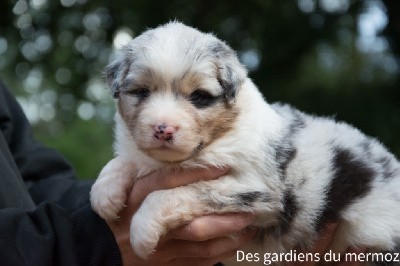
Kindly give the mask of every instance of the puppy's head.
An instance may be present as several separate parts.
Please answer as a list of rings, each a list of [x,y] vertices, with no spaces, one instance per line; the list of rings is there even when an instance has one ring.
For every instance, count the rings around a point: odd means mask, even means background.
[[[205,34],[177,22],[173,22],[145,32],[134,39],[122,49],[120,58],[106,68],[105,73],[107,83],[112,92],[114,97],[118,99],[118,111],[138,148],[155,159],[166,162],[179,162],[190,158],[217,139],[221,137],[232,128],[239,111],[235,103],[237,93],[246,78],[246,70],[239,62],[234,51],[211,34]]]

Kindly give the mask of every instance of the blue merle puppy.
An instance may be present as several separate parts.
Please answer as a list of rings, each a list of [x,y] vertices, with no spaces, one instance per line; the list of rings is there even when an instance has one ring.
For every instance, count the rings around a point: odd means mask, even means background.
[[[105,70],[108,85],[116,99],[117,111],[115,118],[115,157],[104,168],[90,192],[93,209],[104,219],[114,219],[123,207],[134,180],[160,169],[171,171],[175,169],[228,165],[232,171],[217,180],[205,181],[178,188],[153,192],[144,201],[131,222],[131,241],[135,252],[144,259],[154,251],[160,238],[170,230],[182,225],[196,217],[210,213],[249,212],[259,215],[252,226],[260,228],[260,237],[249,246],[252,252],[284,252],[296,247],[307,248],[311,246],[326,222],[338,222],[337,232],[330,247],[334,252],[343,252],[350,246],[360,246],[379,251],[395,251],[400,242],[400,163],[376,140],[366,136],[352,126],[326,118],[311,116],[285,104],[268,104],[252,81],[248,78],[246,69],[240,64],[234,51],[223,42],[211,34],[206,34],[175,21],[145,32],[128,43],[121,51],[121,56]]]

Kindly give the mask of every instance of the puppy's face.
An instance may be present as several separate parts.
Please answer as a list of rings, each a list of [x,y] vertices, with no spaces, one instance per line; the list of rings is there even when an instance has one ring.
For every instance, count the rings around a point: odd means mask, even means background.
[[[118,99],[118,110],[134,141],[139,149],[155,159],[166,162],[177,162],[185,160],[197,155],[202,149],[231,130],[239,111],[235,104],[235,98],[238,90],[246,77],[246,71],[238,61],[236,55],[226,44],[209,34],[205,34],[179,23],[174,22],[146,32],[136,38],[123,48],[121,58],[106,68],[105,72],[108,85],[112,90],[114,97]]]

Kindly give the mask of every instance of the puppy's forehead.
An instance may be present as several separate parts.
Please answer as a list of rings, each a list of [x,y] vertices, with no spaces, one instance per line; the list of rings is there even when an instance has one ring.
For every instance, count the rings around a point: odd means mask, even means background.
[[[156,79],[165,85],[185,81],[186,84],[190,83],[197,86],[208,86],[211,90],[219,87],[217,81],[213,82],[212,79],[215,79],[217,74],[217,67],[215,63],[214,47],[217,40],[213,35],[202,33],[194,29],[180,24],[149,30],[135,39],[126,47],[128,56],[131,57],[129,71],[127,76],[127,80]]]

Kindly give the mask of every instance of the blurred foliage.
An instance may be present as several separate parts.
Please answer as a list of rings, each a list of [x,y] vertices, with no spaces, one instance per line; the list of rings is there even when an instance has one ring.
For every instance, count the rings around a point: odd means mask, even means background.
[[[332,116],[350,123],[380,140],[399,156],[400,144],[396,136],[400,136],[400,79],[399,75],[400,37],[400,0],[308,0],[286,1],[258,0],[241,1],[181,0],[168,1],[154,0],[119,1],[93,0],[5,0],[0,2],[0,76],[18,97],[40,140],[60,150],[76,167],[81,177],[95,177],[101,168],[112,156],[112,119],[114,111],[113,102],[106,89],[101,77],[101,70],[115,55],[115,49],[131,37],[136,36],[146,29],[176,19],[205,31],[212,31],[238,51],[241,61],[248,66],[251,76],[262,90],[267,100],[288,102],[303,110],[314,114]]]

